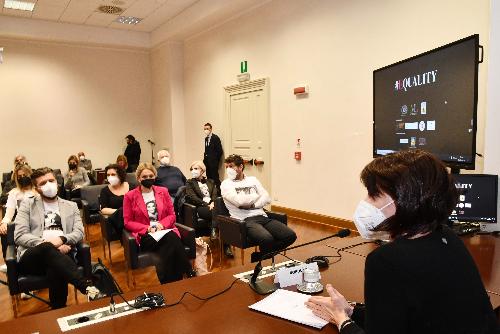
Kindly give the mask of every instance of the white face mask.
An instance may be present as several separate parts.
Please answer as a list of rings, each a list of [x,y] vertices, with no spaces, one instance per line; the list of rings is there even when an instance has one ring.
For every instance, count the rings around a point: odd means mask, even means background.
[[[170,162],[170,157],[164,157],[160,159],[160,164],[164,166],[168,166]]]
[[[208,136],[210,135],[211,131],[209,130],[204,130],[205,135]]]
[[[227,169],[226,167],[226,172],[227,174],[229,179],[231,180],[235,180],[237,176],[237,172],[232,168],[228,167]]]
[[[56,182],[48,182],[41,186],[40,189],[41,190],[43,195],[48,198],[51,199],[56,197],[58,192],[58,186]]]
[[[192,169],[191,172],[191,174],[193,178],[197,178],[200,177],[201,173],[201,171],[197,169]]]
[[[358,231],[363,238],[368,239],[375,239],[388,240],[389,238],[387,232],[375,232],[372,230],[378,226],[388,218],[383,214],[382,210],[392,204],[394,200],[391,201],[385,205],[380,209],[376,207],[364,200],[361,200],[358,205],[354,213],[354,222],[356,226]]]
[[[119,176],[111,175],[107,177],[107,179],[109,183],[111,186],[115,186],[119,184],[120,181],[118,177]]]

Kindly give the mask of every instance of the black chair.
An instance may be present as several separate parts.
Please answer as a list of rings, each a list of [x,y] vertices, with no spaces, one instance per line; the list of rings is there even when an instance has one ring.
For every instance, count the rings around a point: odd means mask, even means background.
[[[138,185],[138,180],[137,182],[136,174],[134,173],[127,173],[126,176],[126,182],[130,183],[129,184],[129,190],[135,189]]]
[[[210,236],[211,230],[211,221],[203,219],[199,217],[197,211],[197,207],[189,203],[184,203],[183,205],[181,217],[183,224],[194,229],[197,237]]]
[[[82,187],[80,192],[81,196],[81,203],[83,211],[83,222],[85,230],[85,234],[88,241],[89,235],[89,224],[99,223],[104,219],[100,213],[99,197],[101,190],[107,185],[93,185],[91,186],[86,186]],[[104,242],[103,245],[103,250],[105,250],[104,247]],[[104,257],[106,254],[104,251]]]
[[[49,282],[47,276],[25,275],[21,274],[18,269],[17,254],[16,248],[14,242],[14,223],[10,223],[8,226],[7,240],[8,244],[6,258],[7,270],[8,286],[11,297],[14,314],[14,317],[17,317],[20,294],[36,290],[44,289],[49,287]],[[82,243],[77,244],[77,259],[78,271],[82,273],[84,277],[91,279],[91,258],[90,247],[88,244]],[[75,302],[78,303],[76,286],[74,289]],[[50,305],[49,302],[37,296],[33,295],[36,298]]]
[[[214,208],[215,212],[214,216],[217,221],[219,231],[219,235],[221,244],[225,243],[241,249],[241,260],[243,266],[244,264],[244,249],[257,246],[257,244],[248,239],[246,223],[245,221],[230,217],[229,212],[226,207],[222,198],[223,197],[218,197],[215,202],[215,206]],[[286,225],[287,225],[287,214],[265,211],[269,218],[279,221]],[[221,260],[223,255],[223,251],[221,247]]]
[[[124,248],[124,252],[127,272],[127,284],[130,288],[130,276],[131,276],[134,288],[136,284],[133,272],[134,269],[144,268],[155,265],[159,262],[159,258],[155,253],[149,252],[140,252],[139,246],[137,245],[136,240],[131,233],[124,229],[122,237],[122,243]],[[179,223],[175,223],[180,233],[182,242],[183,242],[188,258],[192,260],[196,258],[196,252],[195,233],[194,229]]]

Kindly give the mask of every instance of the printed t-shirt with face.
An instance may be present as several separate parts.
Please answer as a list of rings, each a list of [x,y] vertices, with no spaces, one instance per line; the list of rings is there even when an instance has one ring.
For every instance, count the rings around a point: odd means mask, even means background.
[[[55,237],[63,236],[64,234],[62,226],[61,216],[60,215],[58,202],[47,202],[43,201],[44,209],[44,224],[43,239],[47,240],[48,239]]]
[[[206,183],[203,183],[198,181],[198,184],[201,191],[203,195],[203,201],[207,203],[209,203],[211,200],[209,191],[208,186]]]
[[[142,193],[143,198],[148,212],[148,214],[150,221],[150,225],[155,225],[158,221],[158,213],[155,199],[153,191],[146,193]]]

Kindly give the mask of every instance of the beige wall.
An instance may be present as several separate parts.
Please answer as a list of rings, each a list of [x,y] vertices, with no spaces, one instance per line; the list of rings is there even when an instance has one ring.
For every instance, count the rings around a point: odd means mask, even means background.
[[[155,153],[161,149],[166,148],[170,150],[172,163],[179,166],[181,168],[187,164],[185,157],[186,150],[185,141],[184,106],[183,75],[183,44],[176,42],[170,42],[153,49],[151,56],[152,69],[153,95],[152,111],[153,117],[153,134],[156,141]]]
[[[186,41],[184,53],[184,93],[186,134],[187,161],[202,157],[203,149],[201,126],[206,120],[214,123],[214,133],[223,133],[223,86],[235,83],[241,60],[247,60],[252,78],[269,77],[271,81],[270,98],[272,130],[272,184],[274,204],[349,219],[357,203],[365,194],[358,180],[360,170],[371,159],[372,137],[372,70],[475,33],[480,34],[481,43],[488,52],[489,20],[489,1],[426,0],[420,1],[387,0],[383,1],[353,0],[276,0],[219,27]],[[480,65],[479,88],[478,152],[482,152],[484,145],[484,127],[486,80],[488,53],[484,64]],[[311,93],[307,99],[295,99],[291,88],[300,83],[310,84]],[[303,159],[300,164],[293,160],[296,138],[302,138]],[[478,170],[482,170],[482,161],[478,160]]]
[[[47,165],[56,168],[67,168],[66,160],[68,156],[83,149],[96,167],[103,167],[123,151],[125,144],[124,136],[132,132],[141,143],[143,151],[142,160],[147,158],[148,145],[146,140],[152,137],[150,92],[151,80],[149,51],[118,49],[16,40],[0,39],[0,45],[5,48],[4,63],[0,65],[0,136],[1,148],[0,171],[12,170],[12,161],[15,154],[24,153],[33,167]]]

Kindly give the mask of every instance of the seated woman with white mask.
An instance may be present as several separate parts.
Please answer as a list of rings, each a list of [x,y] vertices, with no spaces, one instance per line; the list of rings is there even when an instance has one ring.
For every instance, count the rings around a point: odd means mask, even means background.
[[[442,162],[429,153],[419,150],[410,150],[376,158],[364,168],[361,174],[361,181],[367,189],[368,196],[358,206],[354,215],[355,224],[363,237],[372,237],[371,232],[384,232],[390,237],[390,242],[378,248],[368,255],[365,265],[365,307],[352,307],[340,293],[328,284],[326,289],[330,297],[311,297],[306,304],[316,315],[337,325],[341,334],[356,333],[380,334],[433,333],[448,334],[467,333],[498,333],[497,320],[475,263],[462,241],[446,225],[447,218],[457,203],[458,195],[453,179]]]
[[[108,186],[103,188],[101,191],[99,199],[101,214],[108,216],[108,222],[113,226],[116,231],[118,236],[122,235],[124,222],[123,221],[123,204],[124,196],[130,189],[128,182],[125,181],[126,177],[126,172],[117,164],[110,164],[105,169],[106,177],[107,175]]]

